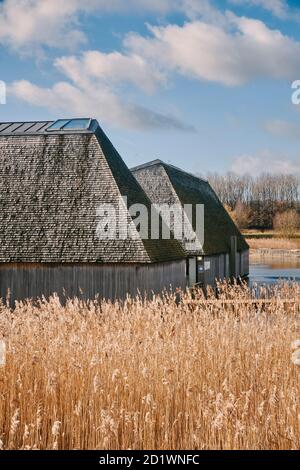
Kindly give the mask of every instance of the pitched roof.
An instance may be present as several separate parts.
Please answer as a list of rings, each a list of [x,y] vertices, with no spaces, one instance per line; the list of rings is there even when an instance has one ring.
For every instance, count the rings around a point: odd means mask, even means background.
[[[226,253],[230,252],[231,242],[231,236],[237,236],[239,251],[247,250],[248,246],[244,238],[228,214],[214,191],[206,180],[199,178],[172,165],[167,164],[160,160],[155,160],[144,165],[136,167],[131,170],[138,181],[155,205],[164,203],[171,204],[199,204],[204,204],[204,240],[203,253],[208,255],[213,254]],[[193,229],[196,230],[194,216],[193,225]]]
[[[23,123],[18,127],[13,123],[5,128],[0,122],[0,263],[15,262],[50,262],[59,263],[92,262],[113,263],[117,262],[132,263],[145,263],[169,261],[184,258],[184,253],[177,240],[142,240],[138,235],[136,239],[99,240],[96,230],[99,219],[96,212],[100,204],[111,204],[116,208],[118,220],[118,206],[121,196],[127,196],[129,206],[133,203],[143,203],[149,207],[151,203],[114,147],[95,120],[89,120],[86,129],[80,129],[72,124],[63,128],[49,130],[49,126],[60,127],[55,122]],[[132,219],[125,208],[124,215],[132,225]]]

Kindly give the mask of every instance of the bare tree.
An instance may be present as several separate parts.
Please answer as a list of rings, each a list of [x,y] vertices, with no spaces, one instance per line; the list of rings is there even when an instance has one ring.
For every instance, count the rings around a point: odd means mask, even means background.
[[[277,213],[274,218],[274,223],[273,221],[274,229],[276,230],[283,236],[289,238],[293,237],[297,232],[300,228],[300,216],[299,212],[294,209],[291,209],[281,213]]]
[[[234,212],[237,208],[240,213],[239,204],[244,204],[243,208],[247,207],[251,212],[251,226],[259,228],[272,228],[275,215],[279,212],[283,212],[292,209],[300,212],[300,176],[296,175],[273,175],[266,173],[256,177],[248,175],[239,176],[231,172],[224,175],[215,174],[209,174],[208,179],[223,203]]]

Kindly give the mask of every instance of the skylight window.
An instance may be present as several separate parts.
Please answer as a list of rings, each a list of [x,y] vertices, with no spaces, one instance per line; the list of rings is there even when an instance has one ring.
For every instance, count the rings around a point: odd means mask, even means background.
[[[64,120],[60,119],[62,120],[58,120],[48,127],[47,130],[49,132],[53,131],[82,130],[88,130],[90,126],[91,122],[91,119],[72,119]]]
[[[58,120],[55,122],[47,128],[47,131],[50,131],[59,130],[66,124],[71,120]]]
[[[90,124],[90,119],[72,119],[74,120],[70,120],[66,125],[64,125],[62,130],[86,130],[89,128]]]

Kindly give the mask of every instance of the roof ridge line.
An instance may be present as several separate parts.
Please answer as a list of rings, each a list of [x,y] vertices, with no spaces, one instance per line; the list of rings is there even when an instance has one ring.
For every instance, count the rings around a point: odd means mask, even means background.
[[[160,159],[156,159],[151,161],[144,164],[139,165],[129,169],[133,172],[135,171],[147,168],[153,166],[158,165],[167,166],[181,172],[186,174],[200,181],[208,183],[208,180],[199,176],[196,176],[189,172],[169,163],[167,163]]]

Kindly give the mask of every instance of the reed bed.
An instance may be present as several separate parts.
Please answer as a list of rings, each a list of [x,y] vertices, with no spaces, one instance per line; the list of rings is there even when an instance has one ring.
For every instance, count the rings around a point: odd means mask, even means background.
[[[123,303],[70,300],[63,306],[55,295],[48,301],[17,303],[15,310],[0,304],[0,338],[6,349],[5,365],[0,368],[0,448],[6,449],[295,449],[300,447],[300,375],[298,343],[291,350],[291,343],[300,337],[300,286],[296,284],[281,284],[269,289],[262,289],[257,302],[258,287],[254,293],[246,285],[238,286],[219,285],[217,294],[210,290],[205,297],[202,292],[167,294],[147,300],[129,298]]]
[[[252,239],[250,238],[246,240],[251,249],[268,249],[291,250],[296,250],[300,249],[300,240],[298,239],[273,238],[262,238]]]

